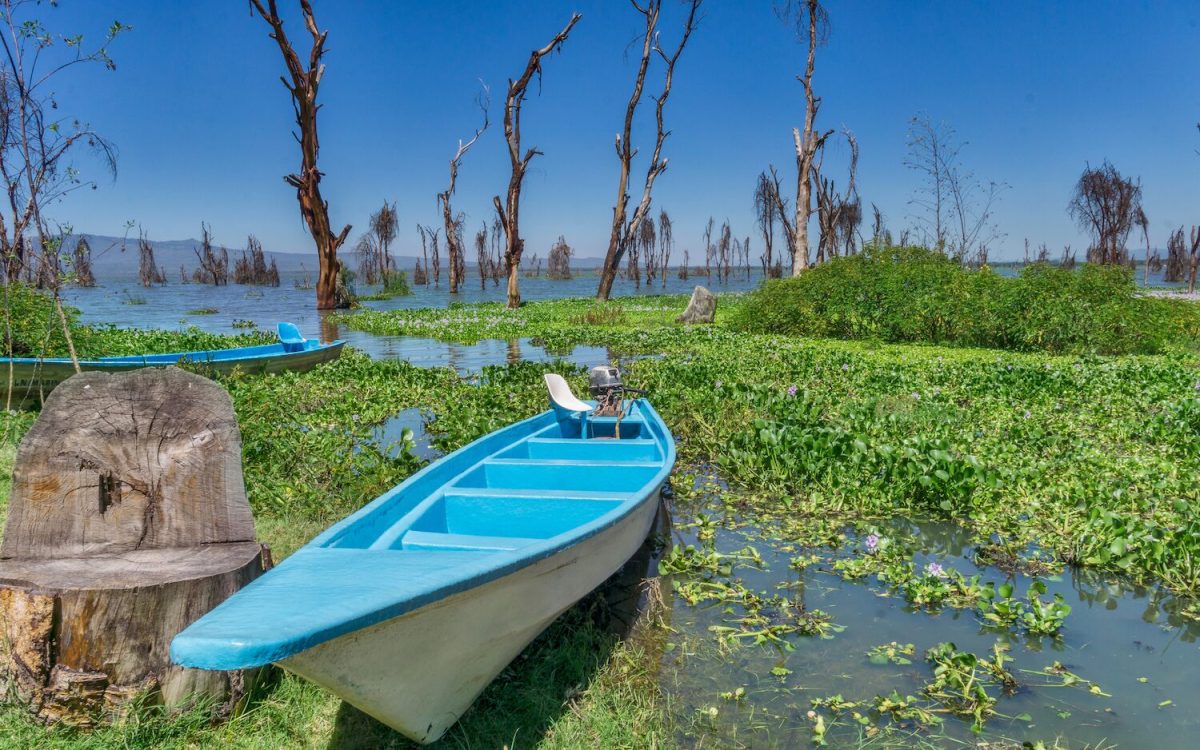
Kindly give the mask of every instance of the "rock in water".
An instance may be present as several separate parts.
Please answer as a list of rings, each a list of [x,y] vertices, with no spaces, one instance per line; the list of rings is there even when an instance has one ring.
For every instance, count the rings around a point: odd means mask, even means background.
[[[229,394],[216,383],[174,367],[117,374],[93,372],[74,375],[54,390],[17,452],[6,528],[0,550],[0,692],[17,697],[43,720],[85,727],[121,717],[131,701],[150,699],[173,707],[203,695],[226,714],[239,703],[258,672],[209,672],[172,666],[167,649],[173,636],[264,571],[264,549],[255,542],[254,526],[243,483],[240,435]]]
[[[681,315],[677,317],[676,322],[687,324],[714,323],[717,300],[714,294],[702,286],[696,286],[686,309]]]

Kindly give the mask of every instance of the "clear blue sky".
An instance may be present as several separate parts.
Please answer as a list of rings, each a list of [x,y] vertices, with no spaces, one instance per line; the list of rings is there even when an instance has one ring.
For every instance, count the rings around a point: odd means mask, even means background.
[[[865,205],[879,204],[894,231],[909,223],[917,175],[904,167],[906,120],[919,111],[951,124],[968,144],[961,158],[980,177],[1010,184],[995,215],[1005,235],[992,257],[1020,257],[1022,241],[1085,244],[1064,210],[1083,165],[1109,159],[1123,172],[1142,178],[1154,245],[1162,247],[1170,227],[1200,221],[1200,2],[1112,2],[828,1],[833,33],[818,57],[815,85],[823,100],[820,125],[855,130],[861,147],[860,189]],[[320,125],[323,184],[334,224],[353,223],[355,237],[384,198],[398,201],[403,254],[412,252],[416,223],[437,224],[434,193],[445,188],[448,158],[478,124],[473,102],[481,78],[492,87],[492,127],[463,162],[455,207],[466,212],[470,231],[492,216],[491,196],[504,191],[509,170],[499,120],[507,78],[519,74],[532,48],[546,43],[576,9],[584,14],[561,55],[547,60],[541,95],[532,92],[524,111],[524,145],[541,148],[526,179],[521,219],[528,252],[544,254],[560,232],[583,255],[603,255],[618,177],[613,145],[632,83],[639,16],[621,0],[547,0],[403,2],[396,0],[314,0],[319,24],[330,31]],[[87,120],[120,148],[119,175],[114,182],[84,161],[85,174],[99,177],[99,190],[76,194],[52,213],[82,231],[117,235],[131,218],[157,240],[197,236],[202,219],[211,223],[218,242],[240,247],[252,231],[272,250],[311,251],[292,191],[280,178],[298,164],[289,97],[277,77],[284,71],[278,50],[244,2],[65,1],[37,11],[52,30],[98,36],[114,17],[135,27],[111,48],[118,70],[73,73],[56,86],[62,112]],[[677,247],[697,248],[707,216],[731,220],[736,235],[755,235],[751,198],[757,173],[771,163],[794,174],[790,129],[803,118],[803,92],[794,77],[803,64],[803,48],[772,13],[770,0],[707,0],[702,23],[679,64],[668,112],[670,167],[656,185],[655,202],[675,217]],[[648,154],[653,130],[651,102],[645,99],[634,141]],[[295,0],[279,0],[296,40],[305,41]],[[681,7],[671,1],[663,32],[668,44],[676,38]],[[647,80],[650,94],[662,85],[658,67]],[[837,147],[826,161],[845,161],[845,148]]]

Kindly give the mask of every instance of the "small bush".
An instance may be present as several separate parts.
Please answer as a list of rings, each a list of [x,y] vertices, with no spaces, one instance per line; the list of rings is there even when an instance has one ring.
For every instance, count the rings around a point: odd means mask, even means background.
[[[1060,353],[1126,354],[1159,352],[1172,347],[1194,347],[1200,335],[1200,306],[1182,301],[1141,297],[1127,268],[1086,264],[1073,271],[1039,263],[1025,268],[1018,277],[1003,277],[989,269],[968,270],[937,252],[919,248],[872,248],[857,256],[835,259],[792,279],[768,280],[747,298],[733,316],[733,326],[745,331],[853,339],[932,343]]]
[[[580,315],[572,318],[572,322],[579,325],[598,326],[618,326],[627,324],[628,319],[621,305],[599,304],[586,310]]]
[[[3,356],[28,357],[44,356],[67,351],[61,323],[52,297],[20,283],[0,285],[0,307],[6,311],[0,314],[9,319],[0,322],[0,337],[3,341]],[[65,310],[69,321],[73,322],[79,312],[68,306]]]
[[[406,296],[412,293],[406,272],[393,270],[386,275],[382,288],[376,293],[358,298],[362,301],[384,300],[399,296]]]

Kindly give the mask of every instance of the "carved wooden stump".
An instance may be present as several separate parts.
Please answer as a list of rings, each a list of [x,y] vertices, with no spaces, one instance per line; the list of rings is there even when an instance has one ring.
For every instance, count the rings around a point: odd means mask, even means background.
[[[0,696],[15,696],[44,720],[84,726],[118,718],[131,699],[146,696],[170,706],[185,705],[200,695],[213,701],[219,713],[232,711],[245,694],[257,672],[214,672],[181,668],[169,663],[170,639],[264,570],[264,549],[257,544],[241,468],[241,441],[231,401],[224,389],[205,378],[174,368],[139,370],[126,374],[84,373],[71,377],[51,393],[39,418],[20,445],[15,464],[9,513],[0,553]]]

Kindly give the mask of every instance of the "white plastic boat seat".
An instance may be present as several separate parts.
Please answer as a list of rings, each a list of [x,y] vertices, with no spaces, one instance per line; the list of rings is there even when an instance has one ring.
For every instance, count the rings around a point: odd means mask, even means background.
[[[579,424],[579,436],[586,439],[589,435],[588,424],[588,417],[594,407],[576,397],[569,385],[562,376],[555,373],[545,373],[544,379],[549,392],[551,405],[556,415],[560,421],[567,420],[572,422],[577,419]]]
[[[528,538],[504,537],[417,531],[409,530],[402,538],[400,548],[405,550],[510,551],[536,543],[542,540]]]
[[[524,443],[526,455],[531,459],[599,460],[612,461],[656,461],[661,460],[657,442],[650,439],[594,440],[583,441],[568,438],[531,438]],[[593,421],[593,431],[597,427]]]
[[[577,398],[564,378],[556,373],[545,373],[544,378],[552,403],[556,406],[568,412],[577,413],[586,413],[591,411],[593,407]]]
[[[290,352],[302,351],[305,347],[306,339],[300,334],[299,330],[294,324],[287,322],[280,322],[277,327],[277,331],[279,339],[285,351]]]

